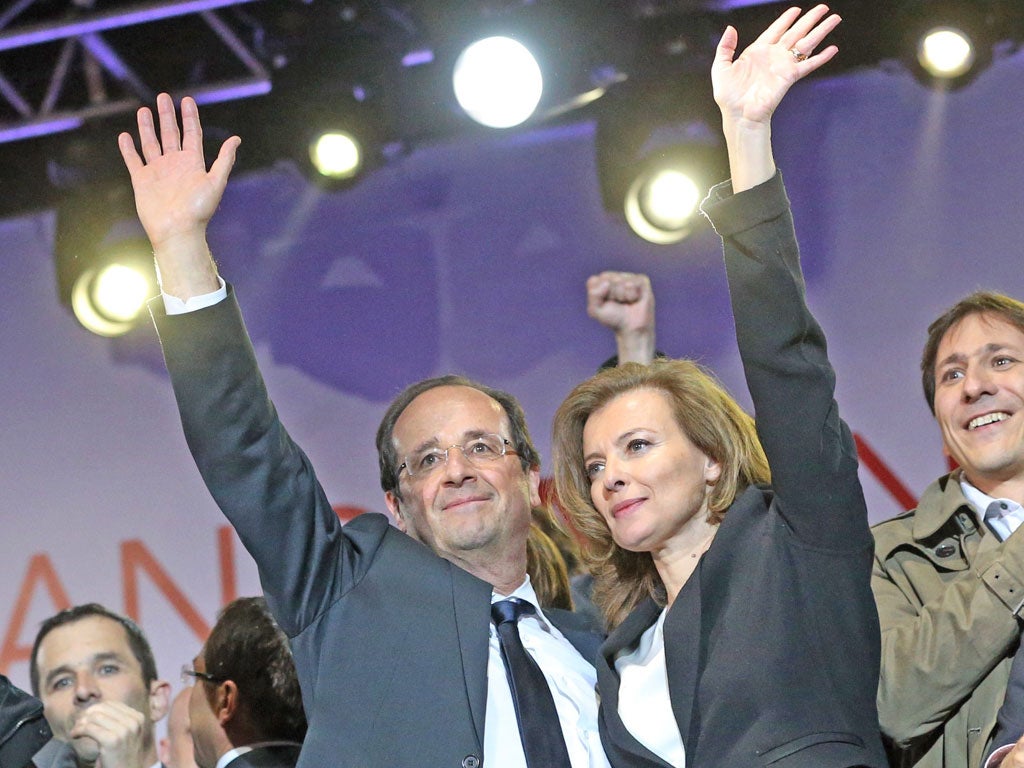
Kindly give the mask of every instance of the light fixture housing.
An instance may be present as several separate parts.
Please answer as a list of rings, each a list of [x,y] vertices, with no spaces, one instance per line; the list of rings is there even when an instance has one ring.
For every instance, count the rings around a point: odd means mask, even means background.
[[[944,90],[955,90],[966,86],[992,64],[995,49],[1001,41],[1007,41],[1019,35],[1020,9],[1015,10],[1004,0],[941,0],[935,1],[910,0],[896,10],[893,26],[904,32],[899,46],[902,60],[917,80],[928,87]]]
[[[86,185],[66,192],[58,205],[54,254],[59,298],[83,327],[95,334],[107,337],[122,336],[148,323],[147,300],[159,294],[152,250],[135,213],[131,187],[123,182]]]
[[[706,224],[697,207],[712,186],[728,176],[726,154],[717,127],[720,118],[703,78],[676,78],[673,84],[648,90],[634,88],[627,82],[610,92],[597,106],[596,161],[604,208],[624,219],[635,234],[652,243],[666,245],[679,242]]]

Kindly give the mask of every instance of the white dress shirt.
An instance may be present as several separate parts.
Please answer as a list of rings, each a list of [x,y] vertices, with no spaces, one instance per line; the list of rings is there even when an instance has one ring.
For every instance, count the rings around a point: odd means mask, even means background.
[[[165,293],[161,293],[166,313],[171,316],[195,311],[218,303],[227,297],[227,290],[225,281],[219,276],[220,289],[210,293],[192,297],[185,301],[179,298]]]
[[[620,651],[615,660],[615,666],[620,678],[618,713],[623,723],[636,740],[675,768],[686,768],[685,749],[671,705],[665,657],[663,628],[667,614],[667,607],[661,613],[657,621],[642,634],[635,649]]]
[[[518,622],[519,633],[525,649],[537,662],[549,685],[558,715],[572,768],[606,768],[609,764],[600,743],[597,718],[596,671],[544,616],[528,575],[523,584],[510,595],[492,594],[492,604],[510,597],[520,598],[532,604],[537,611],[536,615],[523,616]],[[490,626],[487,674],[488,681],[484,741],[485,762],[505,768],[525,768],[526,763],[507,674],[501,656],[499,638],[493,622]]]

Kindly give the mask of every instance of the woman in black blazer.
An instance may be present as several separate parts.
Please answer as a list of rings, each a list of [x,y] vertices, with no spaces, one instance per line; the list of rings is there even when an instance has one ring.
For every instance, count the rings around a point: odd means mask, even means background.
[[[716,100],[722,111],[732,179],[714,189],[702,208],[722,237],[738,344],[757,418],[756,426],[708,372],[691,362],[666,360],[606,370],[577,387],[560,407],[553,427],[558,500],[590,542],[588,557],[595,574],[595,597],[613,629],[597,660],[603,741],[613,766],[838,768],[886,766],[875,706],[879,660],[879,628],[869,581],[873,546],[858,476],[855,443],[834,402],[834,378],[821,329],[807,308],[789,204],[770,149],[770,116],[791,84],[832,58],[835,45],[813,53],[840,20],[821,5],[810,11],[787,10],[737,58],[737,32],[729,26],[719,44],[712,74]]]

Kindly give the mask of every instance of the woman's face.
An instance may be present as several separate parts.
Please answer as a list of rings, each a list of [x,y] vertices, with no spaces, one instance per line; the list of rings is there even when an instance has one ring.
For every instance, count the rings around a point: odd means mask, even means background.
[[[683,432],[674,418],[668,396],[659,390],[639,389],[618,395],[589,417],[583,430],[583,458],[594,506],[606,521],[616,543],[627,550],[639,552],[656,552],[668,546],[693,521],[703,521],[707,514],[707,492],[720,476],[720,465],[697,448]]]

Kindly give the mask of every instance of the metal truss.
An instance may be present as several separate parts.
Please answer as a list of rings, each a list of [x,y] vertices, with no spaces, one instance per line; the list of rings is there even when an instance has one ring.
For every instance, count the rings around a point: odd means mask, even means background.
[[[63,0],[55,10],[53,0],[17,0],[0,15],[0,144],[79,129],[89,121],[135,110],[139,105],[153,102],[157,91],[165,90],[175,95],[191,95],[200,103],[224,102],[267,93],[271,87],[271,77],[253,47],[217,11],[257,0],[172,0],[99,8],[89,2]]]

